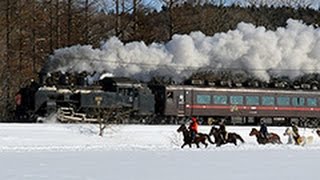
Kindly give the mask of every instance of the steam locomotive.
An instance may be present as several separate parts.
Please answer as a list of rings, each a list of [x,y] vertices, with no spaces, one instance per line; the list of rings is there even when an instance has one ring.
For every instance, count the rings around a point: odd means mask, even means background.
[[[294,121],[298,123],[302,126],[307,126],[314,127],[319,125],[320,111],[320,91],[309,89],[285,89],[248,87],[222,87],[199,84],[195,86],[195,82],[191,85],[180,85],[148,84],[139,82],[128,78],[118,77],[104,77],[99,79],[98,83],[90,85],[86,83],[67,83],[65,78],[58,77],[60,83],[53,83],[50,81],[37,83],[33,81],[30,85],[22,89],[17,93],[16,100],[16,120],[22,122],[38,122],[51,116],[56,114],[56,119],[62,122],[97,122],[97,111],[102,110],[118,114],[123,112],[127,112],[128,116],[117,123],[139,123],[158,124],[163,123],[167,124],[184,122],[192,116],[196,116],[204,124],[210,124],[223,119],[227,124],[242,124],[240,125],[257,124],[262,120],[272,125],[287,125]]]
[[[46,83],[41,82],[40,85],[33,80],[27,87],[20,89],[16,96],[16,108],[15,119],[19,122],[40,122],[54,115],[56,115],[57,120],[63,122],[98,122],[97,116],[102,113],[101,112],[117,114],[124,113],[129,114],[131,119],[149,119],[154,113],[154,96],[148,87],[136,81],[126,78],[119,77],[111,78],[107,77],[99,80],[98,84],[91,84],[91,85],[79,83],[74,84],[69,82],[68,78],[64,77],[60,77],[58,83],[52,83],[49,77]]]

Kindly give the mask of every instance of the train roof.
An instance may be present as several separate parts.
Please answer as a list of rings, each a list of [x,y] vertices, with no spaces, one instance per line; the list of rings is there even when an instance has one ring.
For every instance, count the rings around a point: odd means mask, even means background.
[[[137,88],[142,86],[140,82],[136,80],[130,79],[132,78],[122,77],[106,77],[101,80],[102,84],[108,85],[109,86],[111,85],[119,87],[124,87],[128,88],[133,87]]]
[[[193,86],[187,85],[189,86],[183,85],[168,85],[167,87],[166,85],[166,90],[187,90],[192,91],[190,90],[197,91],[208,91],[227,92],[239,92],[258,93],[273,93],[290,94],[294,94],[313,95],[320,95],[320,91],[314,91],[308,90],[310,91],[302,90],[293,90],[273,89],[265,89],[259,88],[261,89],[253,88],[230,88],[210,87],[201,87]]]
[[[69,88],[65,87],[60,88],[55,86],[50,87],[46,86],[42,87],[39,88],[40,93],[41,91],[50,92],[55,92],[61,94],[79,93],[85,94],[93,92],[91,91],[98,92],[104,92],[99,88],[95,87],[94,89],[94,87],[90,88],[91,87],[85,88],[76,88],[73,90]]]

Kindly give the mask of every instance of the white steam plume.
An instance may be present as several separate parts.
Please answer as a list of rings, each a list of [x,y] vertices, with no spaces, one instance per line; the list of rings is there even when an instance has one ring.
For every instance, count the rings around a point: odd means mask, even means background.
[[[125,44],[115,37],[110,39],[102,45],[100,49],[95,49],[90,46],[74,46],[56,50],[50,58],[46,67],[48,71],[87,71],[108,72],[118,76],[122,76],[135,77],[141,79],[146,80],[155,75],[160,75],[171,76],[176,80],[180,80],[198,69],[207,69],[211,70],[220,69],[241,69],[254,75],[262,80],[269,80],[271,74],[288,76],[292,78],[307,73],[319,73],[320,67],[320,29],[305,25],[300,21],[289,19],[285,28],[279,28],[274,31],[267,30],[263,27],[255,27],[254,25],[245,23],[239,23],[237,29],[228,31],[227,33],[218,33],[213,36],[206,36],[200,32],[193,32],[188,35],[174,35],[170,41],[165,44],[154,43],[148,46],[142,42],[133,42]]]

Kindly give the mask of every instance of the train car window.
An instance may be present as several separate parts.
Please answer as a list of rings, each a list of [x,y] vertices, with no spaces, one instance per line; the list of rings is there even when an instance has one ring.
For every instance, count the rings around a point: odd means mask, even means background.
[[[179,95],[179,102],[178,100],[179,104],[184,104],[184,95]]]
[[[289,106],[290,104],[290,98],[289,97],[285,97],[281,96],[282,97],[277,97],[277,104],[280,106]]]
[[[243,103],[243,96],[230,96],[230,103],[234,105],[242,105]]]
[[[275,98],[271,96],[263,96],[262,99],[262,105],[270,106],[271,104],[271,106],[275,105]]]
[[[304,106],[305,104],[305,99],[301,97],[293,97],[292,100],[292,105],[295,106]]]
[[[196,99],[198,104],[210,104],[211,102],[211,96],[209,95],[197,95],[196,97],[198,98]]]
[[[128,89],[127,92],[128,97],[129,96],[133,96],[133,89]]]
[[[118,90],[118,94],[121,95],[126,95],[126,89],[120,88]]]
[[[307,105],[310,106],[317,106],[317,99],[315,98],[307,98]]]
[[[259,97],[257,96],[246,96],[246,104],[249,105],[259,105],[260,104],[259,101]]]
[[[173,92],[171,91],[169,91],[165,94],[167,94],[167,100],[169,100],[173,101]]]
[[[214,95],[213,98],[214,104],[227,104],[227,96],[221,95]]]

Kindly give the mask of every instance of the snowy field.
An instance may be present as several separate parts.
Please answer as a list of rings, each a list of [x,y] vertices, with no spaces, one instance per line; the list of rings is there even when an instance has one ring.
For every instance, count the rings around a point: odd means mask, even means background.
[[[11,179],[15,180],[26,179],[70,179],[75,180],[79,179],[90,180],[102,179],[119,180],[183,180],[208,179],[237,180],[257,179],[262,180],[279,179],[283,180],[302,179],[310,180],[317,179],[319,174],[317,171],[320,160],[320,138],[310,129],[300,128],[300,134],[314,136],[313,143],[304,147],[284,144],[280,145],[258,145],[255,138],[248,135],[252,127],[243,127],[227,126],[227,131],[239,133],[247,143],[236,146],[230,144],[218,148],[211,144],[206,150],[203,146],[199,149],[186,147],[181,150],[182,139],[181,134],[176,133],[177,126],[151,126],[135,125],[113,126],[108,129],[104,137],[98,137],[97,126],[93,125],[49,124],[0,124],[0,179]],[[277,133],[281,136],[281,140],[286,143],[288,138],[282,135],[287,127],[269,127],[269,131]],[[200,131],[208,134],[210,126],[199,126]]]

